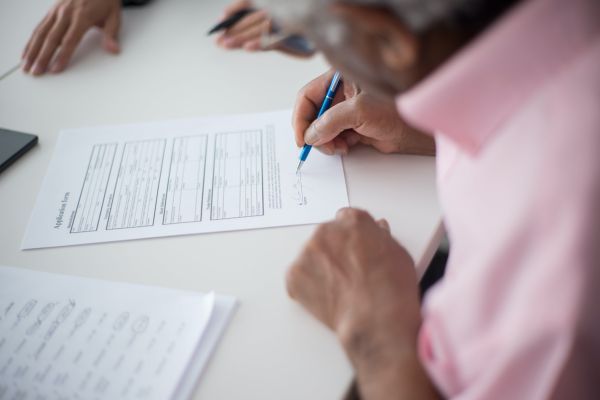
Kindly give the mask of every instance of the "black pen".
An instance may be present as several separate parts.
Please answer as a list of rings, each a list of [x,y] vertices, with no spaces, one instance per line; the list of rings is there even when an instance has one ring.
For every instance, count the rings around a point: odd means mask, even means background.
[[[226,19],[214,26],[207,34],[210,35],[220,31],[228,29],[235,25],[238,22],[247,15],[255,11],[255,10],[251,8],[246,8],[248,9],[243,9],[236,12]]]

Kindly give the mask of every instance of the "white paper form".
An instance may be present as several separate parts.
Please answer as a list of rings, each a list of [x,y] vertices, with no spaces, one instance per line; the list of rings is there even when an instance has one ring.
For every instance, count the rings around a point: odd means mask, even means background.
[[[195,119],[143,124],[70,130],[61,133],[22,245],[25,249],[187,234],[324,222],[334,217],[337,210],[348,205],[348,201],[341,157],[324,156],[315,150],[303,167],[301,176],[296,176],[298,153],[290,125],[291,111]]]
[[[18,268],[0,267],[0,398],[71,399],[183,399],[189,396],[199,375],[228,320],[235,302],[232,298],[121,283],[116,283],[38,272]]]

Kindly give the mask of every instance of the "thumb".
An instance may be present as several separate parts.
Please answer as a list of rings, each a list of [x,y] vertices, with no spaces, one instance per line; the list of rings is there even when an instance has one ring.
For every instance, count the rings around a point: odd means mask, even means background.
[[[103,30],[104,33],[103,44],[104,49],[109,52],[115,54],[119,53],[120,47],[118,41],[118,36],[120,28],[121,20],[120,11],[121,10],[117,9],[109,15],[104,25]]]
[[[331,141],[340,134],[345,131],[354,129],[357,125],[356,111],[354,107],[355,103],[352,99],[338,103],[332,107],[310,125],[305,132],[305,143],[310,145],[319,146]]]

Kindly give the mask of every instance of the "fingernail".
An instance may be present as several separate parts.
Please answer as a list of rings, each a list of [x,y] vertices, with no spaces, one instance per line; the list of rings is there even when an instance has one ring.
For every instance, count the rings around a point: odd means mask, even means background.
[[[338,155],[346,155],[347,153],[347,151],[342,149],[335,149],[335,154]]]
[[[61,67],[60,64],[56,63],[54,63],[50,68],[50,72],[53,73],[57,73],[61,71]]]
[[[105,38],[103,42],[103,48],[108,52],[112,54],[114,54],[118,53],[118,44],[114,39],[110,38]]]
[[[41,74],[42,72],[42,68],[37,64],[36,63],[33,67],[32,73],[35,75]]]
[[[120,46],[118,42],[114,40],[112,40],[111,45],[114,52],[116,54],[120,52]]]
[[[243,47],[245,48],[243,49],[249,52],[253,52],[258,50],[257,49],[256,46],[251,43],[246,43]]]

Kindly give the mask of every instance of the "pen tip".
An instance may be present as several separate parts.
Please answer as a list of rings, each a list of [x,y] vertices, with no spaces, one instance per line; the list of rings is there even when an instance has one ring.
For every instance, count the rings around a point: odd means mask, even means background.
[[[304,162],[302,161],[299,162],[296,172],[296,174],[297,176],[300,172],[302,166]]]

